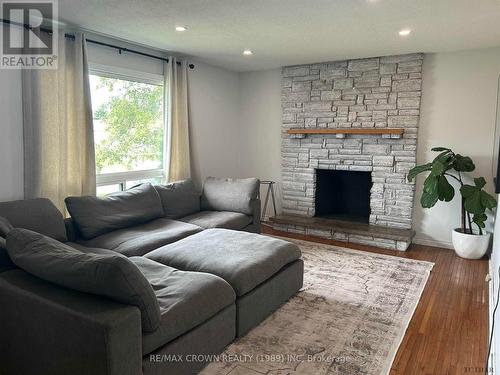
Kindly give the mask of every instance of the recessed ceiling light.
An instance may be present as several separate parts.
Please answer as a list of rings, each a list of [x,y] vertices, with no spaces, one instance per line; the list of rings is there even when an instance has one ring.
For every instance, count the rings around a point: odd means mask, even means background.
[[[182,32],[187,30],[187,27],[183,26],[176,26],[175,30],[178,31]]]
[[[253,51],[248,49],[247,49],[243,51],[243,55],[253,55]]]
[[[411,32],[411,30],[409,29],[401,29],[403,30],[399,31],[399,35],[402,36],[408,36]]]

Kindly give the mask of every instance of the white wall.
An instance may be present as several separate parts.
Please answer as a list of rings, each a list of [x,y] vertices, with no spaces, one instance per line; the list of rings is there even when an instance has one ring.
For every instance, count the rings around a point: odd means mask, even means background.
[[[435,146],[450,146],[460,153],[471,156],[477,164],[476,175],[482,175],[488,180],[488,190],[493,191],[491,162],[493,150],[493,139],[495,120],[497,80],[500,73],[500,47],[488,49],[426,55],[424,59],[423,78],[423,94],[418,143],[417,163],[423,163],[433,157],[428,150]],[[240,104],[241,122],[244,136],[241,158],[241,171],[246,175],[267,176],[280,181],[279,166],[276,161],[279,157],[281,120],[277,120],[277,112],[281,113],[280,104],[280,70],[240,73],[241,91]],[[451,204],[438,203],[432,210],[423,210],[418,202],[421,192],[419,187],[417,193],[414,212],[414,227],[417,232],[416,242],[439,246],[451,247],[451,229],[459,224],[458,199]],[[258,149],[258,155],[250,152]],[[418,186],[422,184],[422,179],[418,179]],[[255,130],[255,137],[250,135]]]
[[[240,154],[240,175],[246,177],[257,177],[263,180],[281,181],[281,175],[281,80],[280,69],[240,74],[239,118],[241,146],[239,150]],[[275,188],[278,210],[281,210],[281,190],[279,182]],[[271,200],[269,201],[267,214],[273,215]],[[263,202],[266,192],[266,187],[261,188],[261,196]]]
[[[429,149],[436,146],[444,146],[452,148],[458,153],[470,156],[476,164],[475,176],[484,176],[488,182],[487,189],[490,193],[494,191],[492,161],[496,112],[496,101],[498,78],[500,74],[500,47],[497,48],[425,55],[423,70],[423,92],[417,152],[417,163],[425,163],[436,155]],[[414,227],[417,232],[416,241],[426,244],[451,247],[451,229],[460,225],[460,202],[457,196],[451,204],[439,203],[432,209],[424,209],[416,202],[414,213]],[[417,185],[417,197],[420,197],[423,177],[419,177]]]
[[[193,174],[193,178],[199,185],[206,176],[224,177],[231,176],[240,176],[238,152],[240,146],[238,113],[239,82],[237,73],[195,61],[195,69],[189,74],[190,126],[191,151]]]
[[[115,67],[161,75],[163,74],[163,61],[135,54],[124,52],[121,54],[115,49],[91,43],[87,43],[88,57],[89,65],[96,64]],[[123,42],[119,42],[120,47],[124,47],[155,55],[162,56],[161,52],[153,50],[148,50],[144,48]],[[116,45],[117,43],[110,39],[95,35],[90,35],[86,34],[87,38]]]

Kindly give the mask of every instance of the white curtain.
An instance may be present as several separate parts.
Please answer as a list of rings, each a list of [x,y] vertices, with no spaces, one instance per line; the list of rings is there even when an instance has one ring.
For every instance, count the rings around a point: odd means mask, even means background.
[[[189,178],[191,177],[190,144],[189,137],[189,121],[188,98],[187,73],[188,75],[187,62],[178,60],[174,57],[169,57],[169,62],[164,64],[165,111],[166,131],[164,164],[166,177],[166,181],[174,181]]]
[[[66,38],[62,29],[59,33],[58,70],[23,70],[23,103],[25,171],[25,198],[45,197],[50,199],[61,211],[65,212],[64,198],[70,195],[96,195],[96,179],[92,113],[88,73],[87,52],[85,38],[82,33],[75,33],[75,39]]]

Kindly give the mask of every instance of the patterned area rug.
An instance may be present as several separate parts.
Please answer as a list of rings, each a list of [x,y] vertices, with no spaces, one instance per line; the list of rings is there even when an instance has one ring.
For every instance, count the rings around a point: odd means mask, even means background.
[[[371,375],[388,374],[397,351],[429,276],[433,263],[353,250],[303,241],[287,239],[298,244],[302,250],[305,263],[304,289],[252,331],[229,346],[224,353],[202,371],[203,375],[267,375],[308,374],[314,375],[333,374],[367,374]]]

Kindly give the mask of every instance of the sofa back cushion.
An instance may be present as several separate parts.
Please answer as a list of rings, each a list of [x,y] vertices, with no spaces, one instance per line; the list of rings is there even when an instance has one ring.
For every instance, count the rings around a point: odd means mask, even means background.
[[[6,242],[5,238],[1,237],[0,238],[0,273],[17,268],[17,267],[12,261],[9,256],[7,252],[6,246]]]
[[[38,233],[23,229],[14,229],[7,235],[7,250],[13,262],[22,269],[40,278],[58,285],[83,292],[105,296],[122,303],[137,306],[141,312],[142,329],[147,332],[152,331],[159,327],[160,319],[159,305],[151,286],[139,269],[127,258],[120,254],[112,252],[83,252]]]
[[[202,194],[201,203],[202,210],[225,211],[240,212],[251,216],[253,212],[252,202],[257,198],[260,184],[259,180],[255,178],[239,179],[222,178],[208,177],[205,181]]]
[[[5,239],[8,233],[14,228],[6,218],[0,216],[0,273],[9,270],[17,268],[10,258],[7,252],[6,247],[6,241]]]
[[[14,229],[14,228],[10,222],[10,221],[5,218],[1,216],[0,217],[0,237],[6,238],[6,236],[10,230]]]
[[[41,198],[34,199],[4,202],[0,202],[0,216],[8,220],[13,227],[28,229],[40,233],[57,240],[63,242],[67,241],[66,231],[63,217],[61,213],[49,199]]]
[[[172,219],[182,218],[183,217],[200,211],[200,194],[197,190],[192,180],[184,180],[165,184],[167,185],[156,185],[155,187],[159,194],[162,202],[165,217]]]
[[[83,196],[85,197],[69,197],[64,200],[74,223],[82,237],[87,240],[112,231],[137,225],[162,217],[164,213],[159,195],[152,185],[148,183],[137,186],[126,191],[116,193],[103,197]]]

